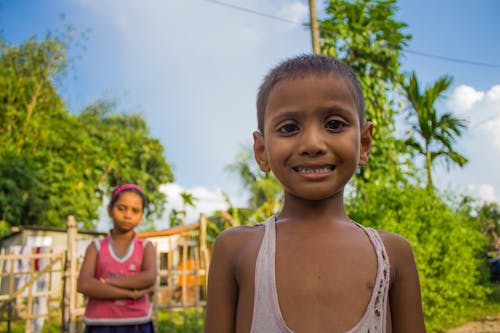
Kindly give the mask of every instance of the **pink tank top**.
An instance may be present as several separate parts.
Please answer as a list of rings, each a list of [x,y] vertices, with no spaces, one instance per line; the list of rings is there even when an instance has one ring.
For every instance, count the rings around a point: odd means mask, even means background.
[[[146,323],[151,320],[151,307],[148,296],[144,295],[143,297],[136,300],[128,299],[97,299],[89,298],[84,315],[83,320],[87,325],[130,325]],[[126,253],[123,257],[119,257],[114,250],[110,240],[110,234],[106,238],[93,241],[97,251],[96,278],[106,278],[118,276],[126,276],[135,274],[140,272],[144,253],[144,249],[148,242],[144,240],[134,237],[129,246]]]
[[[276,225],[276,218],[273,216],[268,219],[265,224],[265,232],[256,261],[255,276],[254,309],[251,328],[251,333],[294,333],[286,324],[280,311],[275,278]],[[364,227],[357,224],[367,234],[375,249],[377,260],[377,267],[376,282],[371,297],[364,313],[359,322],[346,333],[375,333],[379,332],[386,333],[387,313],[387,307],[389,284],[389,263],[385,248],[377,232],[373,229]]]

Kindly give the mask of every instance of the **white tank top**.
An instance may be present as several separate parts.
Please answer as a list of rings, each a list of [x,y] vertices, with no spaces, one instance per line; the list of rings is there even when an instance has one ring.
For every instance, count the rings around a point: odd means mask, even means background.
[[[294,333],[286,324],[280,311],[276,285],[275,274],[276,230],[276,217],[272,216],[265,222],[265,233],[259,251],[256,262],[255,273],[255,280],[254,303],[252,323],[250,333]],[[377,261],[377,267],[376,282],[370,298],[369,302],[363,315],[358,323],[346,333],[375,333],[379,332],[386,333],[387,313],[387,304],[388,298],[390,269],[388,257],[384,246],[377,231],[357,224],[366,233],[372,243],[376,253]]]

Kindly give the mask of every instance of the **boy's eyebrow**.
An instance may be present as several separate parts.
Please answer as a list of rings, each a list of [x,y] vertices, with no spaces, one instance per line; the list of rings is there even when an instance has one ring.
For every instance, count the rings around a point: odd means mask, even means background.
[[[298,110],[294,111],[286,111],[273,116],[270,120],[274,121],[291,118],[292,119],[296,119],[300,115],[301,111]]]
[[[317,111],[324,116],[333,114],[346,115],[350,113],[349,109],[344,107],[341,105],[336,104],[327,106],[319,107]],[[300,118],[303,111],[299,110],[289,110],[277,114],[272,117],[270,121],[276,122],[285,119],[295,119]],[[357,110],[356,113],[357,115]]]

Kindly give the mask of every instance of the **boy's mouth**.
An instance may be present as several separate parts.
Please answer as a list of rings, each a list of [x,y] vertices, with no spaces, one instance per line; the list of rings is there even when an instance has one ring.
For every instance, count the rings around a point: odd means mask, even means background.
[[[335,165],[329,165],[331,166],[311,167],[293,167],[293,170],[299,173],[304,174],[315,174],[315,173],[319,174],[333,172],[331,171],[335,170]]]

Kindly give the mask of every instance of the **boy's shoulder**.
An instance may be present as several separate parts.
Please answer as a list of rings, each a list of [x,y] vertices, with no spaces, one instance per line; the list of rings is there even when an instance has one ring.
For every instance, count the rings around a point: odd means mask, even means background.
[[[411,247],[410,243],[406,238],[401,235],[396,233],[383,230],[377,230],[378,233],[386,248],[387,249],[388,247],[395,250],[407,251],[411,251]]]
[[[410,242],[404,237],[396,233],[390,232],[383,230],[377,230],[383,243],[388,255],[390,263],[392,268],[396,270],[400,267],[407,265],[409,263],[414,261],[413,251]]]
[[[238,260],[241,255],[253,253],[259,248],[264,234],[264,223],[251,226],[236,226],[226,229],[217,236],[214,246],[214,252],[223,253],[230,256],[231,261],[235,259]]]
[[[248,226],[234,226],[224,230],[218,235],[216,239],[216,243],[223,243],[223,244],[236,246],[240,245],[244,245],[244,242],[262,238],[264,233],[264,223],[259,223],[254,225]]]

